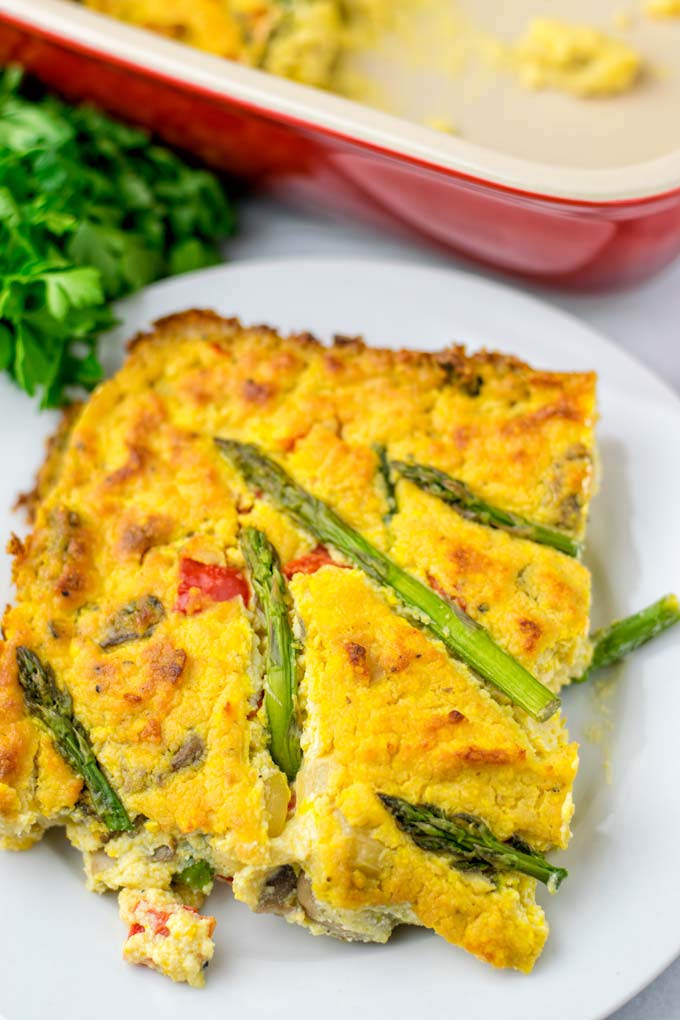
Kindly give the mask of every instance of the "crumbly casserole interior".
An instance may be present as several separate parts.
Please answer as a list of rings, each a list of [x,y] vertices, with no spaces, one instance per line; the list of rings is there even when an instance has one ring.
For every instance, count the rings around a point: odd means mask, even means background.
[[[357,339],[340,338],[328,349],[306,334],[287,337],[198,310],[168,318],[132,343],[126,365],[67,420],[51,447],[34,499],[34,529],[26,541],[12,540],[17,601],[5,614],[0,652],[0,832],[5,848],[26,849],[56,824],[83,853],[89,889],[121,891],[122,916],[130,926],[125,956],[199,985],[211,953],[212,920],[195,914],[215,877],[232,881],[234,894],[257,911],[272,911],[313,931],[363,941],[385,941],[398,923],[421,924],[497,966],[531,970],[548,934],[543,911],[535,902],[535,880],[509,871],[497,876],[453,867],[446,857],[421,849],[396,825],[377,792],[479,816],[502,841],[515,836],[541,851],[568,844],[577,753],[559,714],[539,724],[482,681],[432,636],[406,619],[391,596],[332,550],[320,555],[314,539],[240,476],[215,448],[216,435],[256,444],[401,566],[458,605],[524,666],[555,691],[588,665],[589,572],[576,558],[471,520],[403,479],[397,483],[397,513],[387,514],[376,443],[397,460],[415,459],[455,475],[492,503],[581,538],[593,482],[595,376],[533,370],[515,358],[454,348],[437,355],[372,349]],[[262,530],[274,545],[287,573],[299,655],[302,768],[292,783],[271,759],[263,692],[262,627],[248,585],[238,532],[245,524]],[[32,648],[69,693],[101,766],[135,824],[131,831],[112,835],[97,816],[83,784],[27,710],[18,678],[15,650]],[[199,860],[211,871],[198,890],[182,878]],[[231,578],[229,589],[201,584],[200,573]]]

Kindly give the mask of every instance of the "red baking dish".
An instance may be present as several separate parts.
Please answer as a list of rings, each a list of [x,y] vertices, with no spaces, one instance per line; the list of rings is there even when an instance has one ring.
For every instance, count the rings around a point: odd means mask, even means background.
[[[71,99],[90,99],[113,113],[143,125],[215,166],[292,198],[401,228],[491,266],[549,284],[578,289],[594,289],[628,285],[655,272],[680,253],[680,149],[643,162],[611,168],[569,168],[506,155],[319,90],[274,77],[117,22],[64,0],[0,0],[0,62],[19,62],[47,84]]]

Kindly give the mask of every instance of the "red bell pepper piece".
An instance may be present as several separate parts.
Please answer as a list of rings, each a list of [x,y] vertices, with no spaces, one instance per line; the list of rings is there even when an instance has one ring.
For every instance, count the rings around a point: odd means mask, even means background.
[[[250,591],[248,583],[241,571],[236,568],[204,563],[190,558],[183,558],[180,563],[180,578],[176,608],[180,613],[190,613],[191,589],[197,589],[211,600],[217,602],[229,601],[240,596],[246,605],[249,605]]]

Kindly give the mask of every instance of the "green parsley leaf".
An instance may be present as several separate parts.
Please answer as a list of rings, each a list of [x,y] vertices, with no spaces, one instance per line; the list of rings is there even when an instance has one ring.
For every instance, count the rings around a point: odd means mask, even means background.
[[[169,254],[169,265],[171,274],[180,274],[213,265],[219,260],[215,249],[196,238],[188,238],[174,245]]]
[[[104,298],[100,274],[95,268],[84,266],[51,271],[43,275],[47,308],[53,317],[58,320],[64,320],[71,308],[82,308],[103,303]]]
[[[163,276],[207,266],[219,259],[218,242],[234,231],[233,211],[216,176],[187,165],[178,155],[152,142],[144,131],[118,122],[89,106],[74,107],[48,94],[29,99],[18,70],[10,67],[0,77],[0,365],[29,395],[40,394],[41,406],[57,406],[67,401],[72,387],[93,388],[103,375],[97,355],[97,336],[116,322],[109,303]]]
[[[0,323],[0,371],[6,370],[11,363],[14,344],[14,339],[11,331],[8,326]]]

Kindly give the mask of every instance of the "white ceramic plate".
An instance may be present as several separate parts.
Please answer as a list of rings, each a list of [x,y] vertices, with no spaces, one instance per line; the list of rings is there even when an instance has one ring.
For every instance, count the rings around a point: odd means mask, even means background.
[[[406,1020],[434,1015],[472,1020],[601,1020],[651,980],[680,952],[680,888],[676,868],[680,841],[678,725],[680,714],[680,634],[668,634],[622,667],[604,699],[588,686],[565,692],[565,707],[575,738],[583,740],[582,766],[576,787],[575,839],[563,859],[571,874],[556,897],[542,896],[553,932],[532,977],[496,971],[425,931],[403,929],[385,946],[348,945],[311,936],[277,918],[253,915],[221,886],[210,903],[218,918],[217,949],[205,992],[195,991],[120,961],[123,933],[113,896],[97,897],[85,892],[78,857],[55,831],[29,853],[0,855],[0,1011],[9,1020],[114,1020],[138,1016],[182,1020],[188,1016],[309,1020],[381,1017]],[[374,344],[438,349],[455,340],[507,350],[549,369],[596,369],[600,375],[602,489],[593,506],[587,557],[595,578],[595,624],[634,610],[680,584],[678,437],[680,433],[680,402],[659,380],[592,330],[544,304],[499,286],[457,273],[396,264],[316,259],[245,263],[202,272],[153,287],[122,305],[126,324],[107,350],[111,366],[120,359],[120,341],[165,313],[201,306],[290,330],[311,329],[321,337],[362,332]],[[0,533],[21,527],[9,508],[18,491],[28,488],[53,420],[37,414],[31,402],[0,379],[2,454]],[[0,602],[10,598],[8,559],[3,560]],[[594,726],[603,732],[604,744],[589,743],[584,734]],[[611,784],[601,762],[608,756]]]

